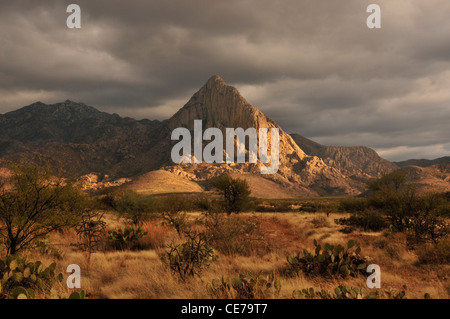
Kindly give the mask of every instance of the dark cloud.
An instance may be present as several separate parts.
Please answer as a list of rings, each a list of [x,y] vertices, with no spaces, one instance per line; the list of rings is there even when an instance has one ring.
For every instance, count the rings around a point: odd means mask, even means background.
[[[39,100],[50,103],[68,99],[85,102],[102,110],[136,118],[166,119],[183,105],[196,90],[213,74],[219,74],[229,83],[237,87],[250,102],[265,112],[287,131],[299,133],[325,144],[362,145],[373,147],[389,159],[396,160],[412,157],[430,157],[448,155],[450,148],[448,137],[450,117],[450,41],[450,2],[444,0],[376,1],[382,8],[382,30],[369,30],[365,25],[367,5],[374,1],[367,0],[327,1],[301,0],[241,0],[213,1],[209,0],[133,1],[106,0],[50,1],[17,0],[0,2],[0,114]],[[66,29],[66,6],[74,1],[82,7],[82,27],[79,31]]]

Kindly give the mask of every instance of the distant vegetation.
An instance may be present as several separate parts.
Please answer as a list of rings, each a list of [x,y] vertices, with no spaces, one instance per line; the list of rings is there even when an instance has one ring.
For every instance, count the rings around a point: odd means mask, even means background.
[[[407,234],[408,243],[411,247],[429,242],[435,244],[448,237],[450,229],[446,219],[450,216],[450,202],[448,194],[442,193],[419,193],[413,185],[409,183],[404,173],[397,171],[389,174],[384,174],[379,178],[368,183],[369,195],[365,198],[345,199],[341,200],[341,209],[352,213],[351,217],[336,219],[337,223],[361,228],[370,231],[379,231],[386,228],[396,232],[403,232]]]

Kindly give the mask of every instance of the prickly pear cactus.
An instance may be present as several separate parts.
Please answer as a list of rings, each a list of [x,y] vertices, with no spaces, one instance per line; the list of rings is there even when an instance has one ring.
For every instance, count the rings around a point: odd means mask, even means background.
[[[40,261],[35,262],[19,255],[7,256],[5,260],[0,260],[0,298],[29,299],[33,299],[35,296],[35,291],[48,291],[56,280],[62,281],[63,277],[61,273],[57,275],[55,274],[56,264],[52,263],[49,267],[45,268]]]
[[[73,292],[68,296],[64,293],[59,295],[57,294],[53,294],[51,298],[52,299],[88,299],[84,290],[81,290]]]
[[[121,249],[128,248],[130,245],[148,234],[148,231],[144,231],[141,227],[134,225],[128,226],[117,227],[113,229],[108,231],[109,238],[117,248]]]
[[[360,256],[361,249],[358,243],[353,240],[348,241],[346,248],[341,245],[333,245],[326,243],[323,248],[315,239],[314,242],[315,249],[314,253],[310,252],[305,249],[302,253],[298,253],[287,257],[288,266],[287,269],[287,273],[292,275],[297,274],[301,271],[310,276],[314,276],[319,275],[329,277],[339,277],[346,278],[350,276],[355,277],[359,273],[364,273],[367,266],[366,260]]]
[[[226,280],[222,277],[221,281],[213,280],[211,284],[206,287],[211,297],[221,299],[264,299],[277,297],[281,289],[281,281],[273,275],[263,276],[255,276],[250,272],[240,274],[238,278],[233,278]]]

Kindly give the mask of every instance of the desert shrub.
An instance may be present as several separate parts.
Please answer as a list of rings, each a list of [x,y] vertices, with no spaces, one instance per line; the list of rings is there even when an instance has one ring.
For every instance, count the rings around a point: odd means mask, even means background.
[[[108,231],[109,236],[108,238],[115,249],[133,249],[137,243],[139,239],[143,237],[148,234],[148,231],[144,231],[142,227],[134,225],[130,225],[132,226],[127,226],[117,227]]]
[[[349,218],[345,218],[335,219],[335,223],[341,225],[352,226],[360,228],[366,231],[379,231],[384,229],[388,227],[386,220],[380,213],[374,210],[368,210],[358,213],[353,213]]]
[[[194,199],[193,202],[192,206],[194,210],[205,212],[215,213],[216,212],[220,212],[222,208],[221,205],[217,199],[213,198],[208,198],[204,196],[199,196]]]
[[[102,212],[94,211],[87,209],[82,212],[80,223],[75,227],[77,234],[82,241],[80,245],[81,248],[91,253],[100,247],[106,234],[106,223],[103,219],[104,214]]]
[[[181,238],[183,234],[190,231],[191,226],[186,215],[186,211],[190,210],[192,202],[190,201],[186,201],[184,196],[178,195],[168,195],[170,196],[165,196],[158,199],[158,209],[160,217],[164,220],[163,224],[175,229],[180,237]]]
[[[205,227],[205,234],[209,244],[222,253],[226,255],[242,255],[247,256],[259,250],[265,250],[265,247],[260,247],[264,243],[264,239],[260,231],[260,224],[256,217],[245,218],[238,216],[226,216],[220,213],[209,213],[204,215],[202,222]]]
[[[218,189],[221,193],[223,197],[223,207],[224,211],[228,214],[241,212],[247,209],[250,203],[250,187],[245,179],[233,178],[228,175],[221,175],[223,176],[216,177],[210,180],[210,184],[214,187]]]
[[[187,277],[198,275],[215,259],[215,252],[207,243],[203,235],[199,234],[193,235],[191,234],[190,238],[184,243],[176,245],[172,242],[166,252],[161,256],[161,260],[167,265],[171,271],[179,276],[181,280],[185,281]]]
[[[53,284],[57,281],[61,282],[63,278],[62,274],[55,275],[56,264],[52,263],[49,267],[45,268],[40,261],[35,262],[19,255],[14,256],[10,255],[4,260],[0,260],[0,299],[4,298],[21,299],[34,299],[36,293],[45,292],[49,292]]]
[[[193,211],[195,208],[195,202],[200,199],[200,197],[196,198],[192,198],[188,196],[184,195],[176,194],[172,194],[168,195],[163,195],[155,198],[155,207],[157,212],[161,213],[168,212],[172,213]]]
[[[450,228],[446,220],[432,213],[419,213],[409,219],[407,227],[407,243],[409,247],[413,247],[419,244],[430,242],[437,243],[444,238],[449,234]]]
[[[121,217],[122,217],[129,221],[130,224],[138,225],[145,221],[146,221],[155,216],[156,204],[152,197],[148,196],[140,195],[135,192],[131,190],[126,190],[122,192],[115,194],[110,194],[106,195],[103,199],[103,203],[107,205],[119,213]]]
[[[319,228],[328,226],[328,221],[326,217],[324,216],[317,216],[312,219],[311,222],[313,224],[314,228]]]
[[[346,278],[349,276],[356,277],[358,273],[365,273],[366,267],[367,267],[365,259],[360,256],[361,248],[353,239],[347,242],[347,249],[340,245],[335,246],[326,243],[323,248],[314,239],[314,244],[316,248],[314,254],[305,249],[302,254],[298,253],[287,257],[288,266],[286,270],[288,275],[297,274],[301,271],[309,276],[341,277]],[[352,250],[353,246],[357,248],[353,252]]]
[[[447,238],[441,241],[436,244],[424,244],[418,247],[417,252],[419,263],[426,264],[450,264],[450,238]]]
[[[404,249],[403,246],[394,243],[390,240],[383,238],[381,238],[374,241],[373,244],[374,247],[381,249],[391,258],[396,259],[400,258],[401,254]]]
[[[352,197],[354,198],[345,198],[340,200],[339,205],[339,211],[344,212],[348,212],[352,213],[359,212],[363,212],[368,208],[367,201],[365,198],[358,198]]]
[[[278,296],[281,289],[281,281],[273,275],[261,276],[255,276],[250,272],[246,272],[248,273],[240,274],[238,278],[233,278],[225,280],[223,276],[221,280],[213,280],[212,283],[207,286],[207,291],[212,298],[221,299],[266,299],[276,297]]]
[[[139,249],[156,249],[165,246],[166,241],[169,236],[170,229],[163,225],[159,224],[155,222],[148,222],[141,226],[148,230],[148,234],[143,237],[138,243]]]
[[[405,291],[387,290],[382,291],[378,290],[369,292],[364,288],[352,288],[348,286],[344,286],[340,285],[332,291],[330,290],[325,290],[315,291],[314,288],[308,288],[300,290],[294,290],[292,295],[294,299],[405,299]]]

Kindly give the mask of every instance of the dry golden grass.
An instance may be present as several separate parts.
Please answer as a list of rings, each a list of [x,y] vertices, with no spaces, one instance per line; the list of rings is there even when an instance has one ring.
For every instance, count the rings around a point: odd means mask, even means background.
[[[319,277],[309,278],[301,274],[292,278],[280,276],[280,270],[287,266],[286,255],[306,249],[314,250],[313,240],[335,244],[344,244],[350,239],[355,239],[360,243],[363,256],[370,256],[372,261],[381,267],[382,289],[406,290],[406,298],[422,298],[426,292],[433,298],[449,298],[449,265],[431,266],[418,265],[416,251],[406,250],[406,238],[401,234],[385,236],[382,232],[374,233],[356,231],[350,234],[345,234],[339,231],[342,227],[334,223],[335,215],[300,213],[257,213],[244,215],[255,215],[260,222],[260,228],[268,245],[265,253],[252,254],[248,256],[229,256],[219,255],[219,259],[211,264],[199,277],[190,278],[185,282],[180,281],[176,275],[172,274],[159,257],[170,242],[180,240],[175,231],[161,225],[159,221],[148,222],[142,227],[150,229],[150,233],[143,239],[145,250],[133,251],[110,251],[96,252],[89,255],[79,250],[76,245],[79,239],[73,231],[52,234],[50,239],[54,252],[43,256],[35,251],[27,252],[31,257],[47,265],[54,261],[58,264],[57,271],[65,273],[65,268],[70,264],[78,264],[82,271],[82,287],[90,298],[209,298],[206,287],[214,279],[237,277],[241,273],[250,271],[255,274],[276,274],[281,277],[282,287],[279,298],[291,298],[293,290],[312,287],[316,289],[333,289],[339,285],[347,285],[355,287],[365,287],[367,277],[361,276],[344,280],[334,279],[330,280]],[[109,229],[122,222],[113,215],[106,215]],[[53,288],[58,292],[70,293],[64,282]],[[198,213],[193,215],[198,218]]]

